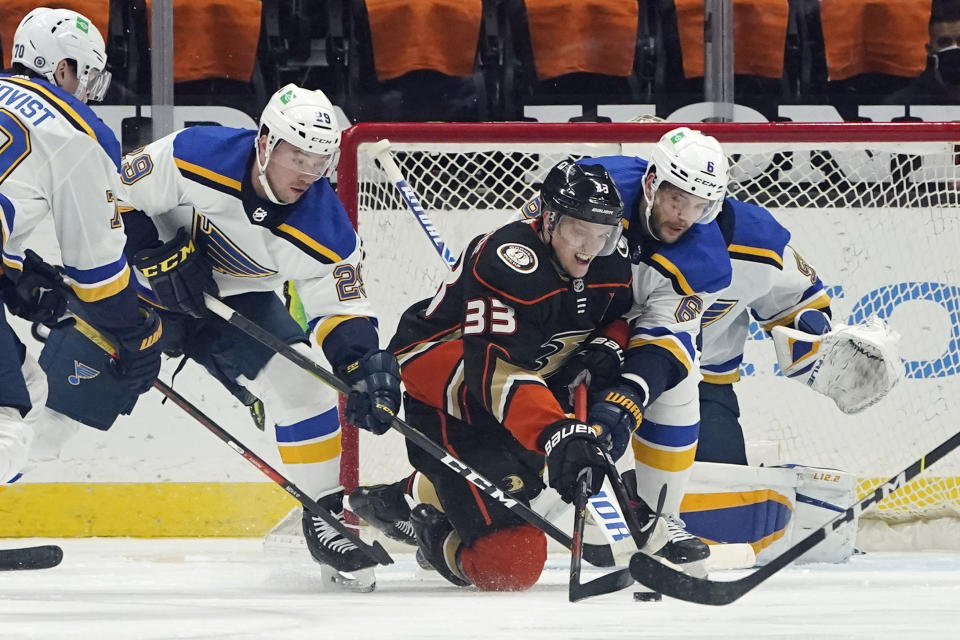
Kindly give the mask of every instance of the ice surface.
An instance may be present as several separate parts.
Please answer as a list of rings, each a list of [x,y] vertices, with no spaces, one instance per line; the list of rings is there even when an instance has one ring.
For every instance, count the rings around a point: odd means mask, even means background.
[[[545,640],[619,638],[735,638],[739,640],[773,638],[960,638],[953,620],[960,608],[960,555],[906,554],[873,554],[855,557],[845,565],[809,565],[785,570],[733,604],[721,608],[672,601],[634,602],[631,589],[570,605],[567,600],[567,557],[553,554],[538,585],[524,593],[493,594],[455,588],[434,575],[418,570],[411,554],[394,554],[396,565],[378,569],[378,589],[370,595],[322,591],[317,567],[296,557],[264,555],[260,540],[214,539],[165,540],[73,539],[51,541],[62,545],[66,556],[59,567],[43,571],[0,572],[0,638],[11,639],[157,640],[210,638],[347,640],[352,638],[385,640],[476,639]],[[47,540],[3,540],[0,548],[52,542]]]

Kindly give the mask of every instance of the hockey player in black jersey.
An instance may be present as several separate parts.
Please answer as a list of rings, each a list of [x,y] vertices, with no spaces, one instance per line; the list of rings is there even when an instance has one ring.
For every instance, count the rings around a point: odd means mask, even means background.
[[[403,316],[389,348],[398,355],[406,388],[406,419],[482,474],[512,488],[511,496],[526,503],[545,488],[541,475],[545,456],[550,486],[569,502],[580,471],[592,467],[596,490],[609,468],[596,427],[568,418],[564,407],[548,386],[550,378],[579,346],[631,309],[631,270],[621,233],[623,205],[619,193],[604,168],[564,162],[551,169],[542,187],[545,213],[533,222],[513,222],[471,241],[450,277],[434,297],[414,304]],[[438,500],[414,506],[410,517],[421,553],[449,581],[486,590],[523,590],[537,582],[546,557],[546,536],[497,503],[479,494],[468,482],[412,445],[407,452],[412,464],[432,482]]]

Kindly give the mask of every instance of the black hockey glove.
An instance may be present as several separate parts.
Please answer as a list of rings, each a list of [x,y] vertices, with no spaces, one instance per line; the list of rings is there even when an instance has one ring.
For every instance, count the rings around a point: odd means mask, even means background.
[[[548,383],[552,391],[560,400],[562,404],[566,403],[565,410],[572,410],[574,389],[583,382],[591,389],[602,389],[614,384],[620,376],[623,362],[623,352],[616,340],[600,335],[582,344],[568,357],[558,371],[550,377]]]
[[[134,257],[135,265],[147,279],[160,304],[172,311],[184,313],[197,318],[205,316],[208,312],[204,299],[204,292],[217,296],[218,292],[209,262],[199,251],[185,229],[181,228],[173,239],[162,245],[138,251]]]
[[[160,370],[161,358],[160,339],[162,335],[162,325],[159,315],[154,311],[140,310],[146,316],[140,331],[124,339],[119,340],[117,346],[117,364],[118,372],[132,392],[140,395],[150,389]]]
[[[348,422],[378,435],[387,432],[400,406],[401,399],[399,366],[395,357],[390,351],[376,350],[370,352],[358,360],[340,368],[340,376],[353,388],[347,399],[345,415]]]
[[[67,303],[64,291],[66,287],[60,269],[47,263],[29,248],[25,253],[22,270],[15,283],[6,276],[0,276],[0,297],[7,306],[11,313],[32,322],[53,326],[66,311]]]
[[[642,412],[645,402],[645,393],[640,389],[625,382],[604,390],[597,400],[589,407],[587,421],[591,424],[599,426],[602,430],[600,440],[615,462],[624,454],[631,440],[631,436],[642,424]]]
[[[591,495],[601,490],[604,477],[612,467],[608,457],[601,447],[593,428],[585,423],[570,419],[563,419],[548,425],[540,435],[540,442],[545,450],[549,479],[549,485],[556,490],[564,501],[569,503],[573,500],[581,471],[586,468],[592,468]]]

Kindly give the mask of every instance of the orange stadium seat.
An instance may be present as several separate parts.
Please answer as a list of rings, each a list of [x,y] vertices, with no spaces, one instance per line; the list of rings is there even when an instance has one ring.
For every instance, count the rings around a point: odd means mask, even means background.
[[[392,80],[414,70],[433,70],[449,76],[465,77],[473,73],[481,28],[482,0],[365,0],[372,41],[373,55],[377,76],[380,81]]]
[[[734,0],[733,6],[734,20],[734,72],[738,74],[759,76],[769,78],[781,78],[784,70],[784,54],[787,36],[789,5],[788,0]],[[704,76],[704,0],[675,0],[678,27],[682,53],[684,75],[688,78],[695,78]]]
[[[497,39],[490,34],[489,8],[494,0],[349,0],[344,10],[346,55],[335,52],[334,65],[341,65],[348,82],[343,106],[349,117],[355,120],[390,120],[415,121],[444,119],[466,121],[495,119],[492,96],[496,89],[493,59],[486,48]],[[350,59],[347,65],[341,58]]]
[[[91,20],[98,28],[106,40],[110,15],[110,0],[4,0],[0,5],[0,45],[2,45],[1,67],[6,68],[10,66],[13,37],[17,27],[24,16],[33,9],[42,6],[53,8],[65,8],[79,12]]]
[[[928,24],[931,13],[931,0],[822,0],[820,8],[828,76],[829,81],[844,80],[864,73],[879,73],[907,77],[917,76],[924,70],[926,62],[925,44],[928,39]]]
[[[636,0],[583,0],[573,3],[563,0],[524,0],[537,77],[542,80],[578,72],[626,77],[633,73],[638,30],[639,8]]]
[[[633,104],[651,101],[655,68],[653,57],[653,40],[647,31],[649,0],[584,0],[574,3],[557,0],[489,0],[495,6],[502,51],[500,76],[502,111],[507,119],[523,119],[526,105],[581,104],[584,113],[575,120],[598,120],[597,105],[625,103]]]
[[[260,29],[261,0],[174,0],[173,16],[174,36],[174,81],[178,83],[210,79],[225,79],[250,82],[255,67]],[[146,0],[148,25],[150,20],[151,0]]]

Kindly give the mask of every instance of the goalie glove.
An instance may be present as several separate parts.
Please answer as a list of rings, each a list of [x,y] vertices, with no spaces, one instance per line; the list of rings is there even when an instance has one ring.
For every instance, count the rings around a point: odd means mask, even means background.
[[[784,375],[805,383],[816,391],[832,399],[841,411],[848,414],[859,412],[883,398],[903,375],[903,367],[896,346],[900,336],[875,315],[861,324],[852,326],[840,325],[822,335],[814,335],[786,327],[774,327],[771,332],[780,368]]]
[[[185,229],[180,228],[173,239],[159,246],[138,251],[134,257],[135,265],[147,279],[160,304],[168,310],[182,313],[199,318],[208,314],[204,298],[204,292],[218,296],[218,288],[213,278],[211,266],[199,251]]]

